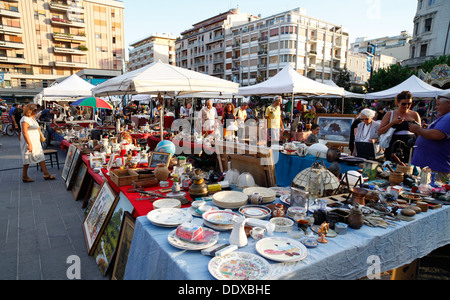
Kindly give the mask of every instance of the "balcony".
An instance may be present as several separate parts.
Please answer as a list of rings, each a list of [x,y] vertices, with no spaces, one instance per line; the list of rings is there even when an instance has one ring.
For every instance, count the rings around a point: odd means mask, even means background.
[[[19,64],[24,64],[26,63],[26,59],[25,58],[15,57],[1,56],[0,54],[0,62],[12,63]]]
[[[9,9],[9,10],[4,8],[0,8],[0,16],[2,16],[14,18],[21,18],[21,14],[18,10],[17,8]]]
[[[88,64],[87,63],[83,63],[67,62],[60,62],[57,61],[53,62],[54,66],[59,67],[65,67],[82,68],[88,68]]]
[[[87,25],[83,22],[81,21],[67,20],[69,19],[55,18],[55,17],[51,19],[52,26],[53,25],[59,25],[75,27],[84,27]]]
[[[53,39],[56,41],[63,41],[67,42],[76,41],[85,41],[87,40],[86,35],[74,35],[66,33],[53,33]]]
[[[21,42],[15,42],[0,40],[0,45],[1,47],[17,49],[24,49],[24,44]]]
[[[62,12],[66,12],[83,13],[83,15],[85,11],[84,7],[74,6],[65,4],[61,2],[53,1],[51,1],[49,7],[50,5],[50,10],[55,11]]]
[[[20,27],[16,27],[5,25],[0,25],[0,33],[6,33],[12,35],[10,34],[16,35],[21,34],[23,33],[23,29]]]
[[[54,52],[57,53],[67,54],[82,55],[87,55],[87,50],[81,50],[77,48],[69,48],[54,46]]]

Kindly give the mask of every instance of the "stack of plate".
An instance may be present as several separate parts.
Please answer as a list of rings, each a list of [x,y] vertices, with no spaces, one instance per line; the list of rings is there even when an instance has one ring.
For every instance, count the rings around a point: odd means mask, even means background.
[[[213,196],[213,200],[212,202],[218,207],[225,209],[237,209],[246,204],[247,204],[248,200],[248,196],[244,193],[235,191],[222,191],[224,192],[219,192],[214,194]]]
[[[153,204],[154,209],[169,208],[181,208],[181,201],[176,199],[172,199],[166,198],[168,199],[163,199],[155,201]]]
[[[205,212],[202,216],[204,224],[209,227],[218,231],[223,231],[232,230],[233,228],[233,223],[232,221],[235,216],[239,217],[240,215],[236,213],[230,211],[216,210],[211,210],[206,212]]]
[[[264,206],[256,205],[247,205],[240,208],[239,211],[241,214],[248,218],[265,219],[269,216],[270,216],[272,212],[270,208]]]
[[[265,204],[273,202],[276,198],[276,191],[270,188],[258,187],[251,187],[243,190],[243,193],[247,195],[248,196],[250,196],[255,193],[259,193],[263,198],[263,203],[261,204]]]
[[[184,250],[193,250],[191,251],[206,249],[213,246],[217,243],[219,239],[219,235],[214,236],[208,243],[196,243],[183,240],[179,238],[176,234],[176,229],[170,233],[168,237],[168,240],[169,244],[170,244],[176,248]],[[207,230],[209,229],[205,229],[203,230]]]
[[[300,214],[306,214],[307,211],[306,208],[300,207],[290,207],[287,211],[287,216],[293,219],[297,213]]]
[[[188,222],[192,220],[192,215],[186,211],[179,208],[160,208],[162,209],[157,209],[150,212],[147,215],[148,220],[153,224],[157,226],[164,227],[176,227],[180,225],[185,222]]]

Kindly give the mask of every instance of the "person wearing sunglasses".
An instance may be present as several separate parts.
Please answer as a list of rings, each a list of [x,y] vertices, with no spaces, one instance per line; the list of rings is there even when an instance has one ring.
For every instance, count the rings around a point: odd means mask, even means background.
[[[437,173],[437,180],[445,183],[448,180],[450,180],[450,92],[438,97],[436,103],[436,109],[438,113],[438,119],[434,122],[426,129],[416,125],[411,124],[409,130],[419,136],[416,142],[416,148],[412,160],[412,164],[419,167],[429,167],[432,171]]]
[[[385,134],[390,128],[394,128],[395,130],[394,134],[391,140],[389,148],[385,149],[385,156],[386,160],[392,161],[392,154],[396,154],[400,147],[402,147],[403,157],[398,157],[405,163],[409,163],[410,157],[410,149],[404,146],[413,138],[415,137],[415,134],[409,130],[409,123],[421,124],[421,119],[418,113],[410,109],[413,107],[413,95],[408,91],[402,91],[396,98],[396,104],[398,108],[387,113],[382,120],[380,126],[379,135]],[[401,141],[405,144],[395,142]]]

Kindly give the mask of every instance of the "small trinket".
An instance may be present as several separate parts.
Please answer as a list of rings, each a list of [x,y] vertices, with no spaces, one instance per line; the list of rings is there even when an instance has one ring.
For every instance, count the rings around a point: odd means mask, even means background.
[[[329,231],[329,224],[327,223],[323,223],[320,227],[318,231],[319,237],[317,241],[320,243],[328,243],[328,240],[325,238]]]

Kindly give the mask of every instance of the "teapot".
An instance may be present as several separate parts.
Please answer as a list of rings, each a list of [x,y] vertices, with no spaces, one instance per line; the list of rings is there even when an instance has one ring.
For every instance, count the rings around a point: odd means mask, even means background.
[[[307,155],[308,147],[306,144],[300,144],[297,151],[299,156],[303,157]]]

